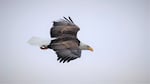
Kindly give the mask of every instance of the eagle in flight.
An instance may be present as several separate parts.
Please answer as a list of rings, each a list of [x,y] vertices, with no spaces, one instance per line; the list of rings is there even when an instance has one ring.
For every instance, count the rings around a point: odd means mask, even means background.
[[[63,17],[63,19],[57,21],[53,21],[53,25],[50,30],[50,35],[52,39],[51,41],[44,41],[37,37],[32,37],[28,42],[33,45],[39,45],[41,50],[49,49],[53,49],[56,53],[58,58],[57,59],[60,63],[63,62],[63,63],[67,62],[71,62],[70,61],[81,57],[81,51],[84,50],[88,50],[93,51],[93,50],[90,46],[83,43],[77,38],[77,33],[80,29],[75,23],[74,25],[73,19],[72,21],[71,17],[65,18],[67,17]]]

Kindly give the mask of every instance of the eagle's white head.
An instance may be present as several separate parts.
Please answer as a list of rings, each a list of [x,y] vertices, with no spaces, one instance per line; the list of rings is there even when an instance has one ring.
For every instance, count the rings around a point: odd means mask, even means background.
[[[82,50],[87,50],[94,51],[93,48],[88,45],[81,42],[80,43],[79,48]]]

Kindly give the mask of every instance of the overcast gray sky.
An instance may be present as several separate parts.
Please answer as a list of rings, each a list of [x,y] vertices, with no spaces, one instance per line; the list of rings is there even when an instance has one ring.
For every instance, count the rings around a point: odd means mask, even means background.
[[[150,28],[149,23],[150,17],[150,4],[149,0],[0,0],[0,36],[1,40],[0,57],[0,84],[61,84],[98,84],[102,83],[115,84],[150,84],[150,51],[150,36]],[[43,51],[37,47],[27,44],[27,41],[33,36],[37,36],[42,38],[49,39],[49,30],[52,25],[52,21],[57,20],[64,16],[71,16],[74,21],[80,28],[80,30],[78,34],[78,38],[83,42],[90,45],[94,48],[94,52],[84,51],[82,53],[82,57],[69,63],[62,64],[56,61],[57,58],[55,52],[51,50],[47,50]]]

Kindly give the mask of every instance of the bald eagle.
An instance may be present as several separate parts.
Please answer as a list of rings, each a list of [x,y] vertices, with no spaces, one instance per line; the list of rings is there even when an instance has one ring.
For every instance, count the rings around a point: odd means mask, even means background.
[[[53,25],[50,30],[50,34],[51,38],[53,38],[50,42],[46,42],[42,41],[37,38],[31,38],[28,42],[31,44],[38,44],[40,45],[40,49],[44,50],[47,49],[53,49],[56,53],[58,58],[57,59],[60,63],[63,62],[63,63],[67,62],[71,62],[70,61],[81,57],[81,50],[88,50],[93,51],[93,50],[90,46],[83,43],[77,38],[77,33],[80,29],[75,23],[74,25],[73,19],[72,21],[71,17],[65,18],[67,17],[63,17],[63,19],[57,21],[53,21]]]

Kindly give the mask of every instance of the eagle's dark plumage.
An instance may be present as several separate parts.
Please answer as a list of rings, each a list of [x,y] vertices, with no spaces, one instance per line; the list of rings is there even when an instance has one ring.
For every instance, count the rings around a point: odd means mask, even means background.
[[[80,57],[81,55],[81,49],[79,47],[80,42],[77,38],[77,32],[79,31],[79,27],[75,25],[70,17],[68,18],[70,19],[68,19],[64,17],[65,18],[59,21],[55,21],[53,22],[53,26],[50,31],[50,34],[52,38],[56,38],[55,39],[51,41],[50,45],[47,47],[53,49],[56,53],[58,58],[57,60],[61,62],[66,62],[66,61],[68,62],[75,59]]]
[[[29,40],[29,43],[33,45],[33,44],[37,45],[39,44],[41,49],[53,49],[56,53],[58,58],[56,59],[60,62],[70,62],[70,61],[78,58],[81,57],[81,50],[89,50],[93,51],[93,49],[89,46],[85,44],[84,44],[78,40],[77,36],[77,32],[81,29],[76,25],[74,23],[70,16],[69,18],[68,16],[68,18],[64,17],[65,18],[58,21],[53,21],[53,25],[50,30],[50,37],[54,39],[50,41],[52,42],[45,42],[45,44],[42,40],[41,42],[38,38],[31,38],[33,39]]]

